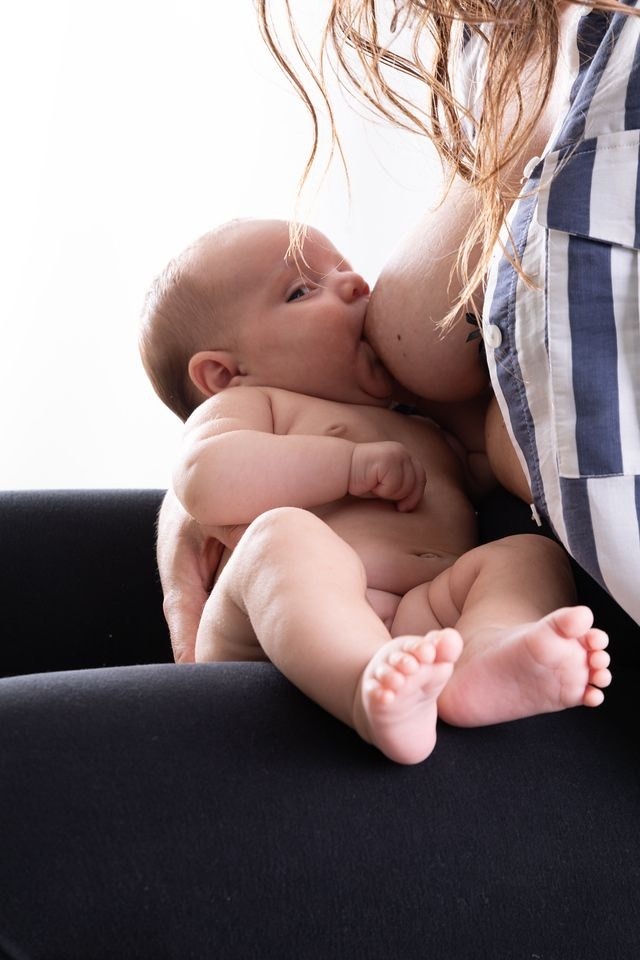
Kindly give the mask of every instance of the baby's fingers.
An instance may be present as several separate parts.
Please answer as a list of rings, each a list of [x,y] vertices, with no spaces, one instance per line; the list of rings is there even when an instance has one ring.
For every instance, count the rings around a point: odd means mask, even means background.
[[[426,476],[424,468],[420,462],[413,457],[405,464],[405,485],[409,488],[409,492],[397,501],[396,509],[401,512],[409,512],[415,509],[419,505],[423,498],[426,482]]]

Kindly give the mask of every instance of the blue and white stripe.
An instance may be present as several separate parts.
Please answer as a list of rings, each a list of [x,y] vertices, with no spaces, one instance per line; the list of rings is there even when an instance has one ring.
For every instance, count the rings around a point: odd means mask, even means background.
[[[535,505],[573,556],[640,623],[640,18],[583,9],[577,11],[571,69],[574,78],[565,116],[560,118],[541,161],[535,167],[510,215],[511,238],[526,271],[536,285],[526,285],[503,256],[497,252],[489,277],[483,321],[485,330],[496,326],[500,334],[485,337],[492,381],[510,435],[528,477]]]

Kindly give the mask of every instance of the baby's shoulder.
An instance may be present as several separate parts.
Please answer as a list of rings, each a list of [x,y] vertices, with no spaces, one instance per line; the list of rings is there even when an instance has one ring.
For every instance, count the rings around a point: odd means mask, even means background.
[[[198,422],[218,416],[222,412],[226,413],[232,410],[254,405],[260,406],[270,402],[270,388],[254,385],[239,385],[227,387],[216,394],[207,398],[196,408],[188,419],[187,423]]]
[[[251,385],[249,386],[239,385],[232,387],[228,387],[203,401],[194,411],[185,423],[185,431],[187,435],[197,435],[224,432],[235,429],[253,429],[270,431],[272,427],[272,406],[269,388]]]

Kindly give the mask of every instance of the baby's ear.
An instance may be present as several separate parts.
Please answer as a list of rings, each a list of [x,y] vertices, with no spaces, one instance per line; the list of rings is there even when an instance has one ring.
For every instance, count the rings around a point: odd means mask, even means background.
[[[239,372],[237,364],[232,354],[225,351],[201,351],[193,356],[190,360],[188,370],[190,378],[199,391],[207,397],[214,396],[228,386],[233,377]]]

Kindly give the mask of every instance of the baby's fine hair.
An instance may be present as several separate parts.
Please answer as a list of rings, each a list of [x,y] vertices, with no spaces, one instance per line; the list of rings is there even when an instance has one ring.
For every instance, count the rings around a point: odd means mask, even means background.
[[[170,262],[152,284],[146,296],[142,313],[139,337],[139,347],[143,365],[156,392],[163,402],[184,421],[204,399],[190,379],[188,370],[190,358],[200,350],[214,348],[210,341],[213,327],[214,311],[212,292],[195,276],[190,255],[197,243]]]

